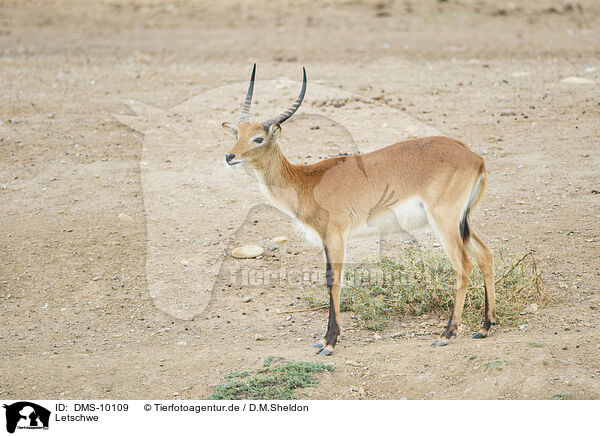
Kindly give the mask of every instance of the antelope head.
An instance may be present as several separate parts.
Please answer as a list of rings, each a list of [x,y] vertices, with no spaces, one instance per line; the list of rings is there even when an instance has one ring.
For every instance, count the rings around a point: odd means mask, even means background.
[[[280,125],[294,114],[300,106],[303,100],[306,90],[307,81],[305,68],[303,66],[303,81],[301,90],[299,95],[292,105],[285,111],[279,115],[263,122],[254,123],[250,121],[250,109],[252,100],[255,78],[256,64],[254,64],[246,97],[243,103],[240,116],[239,123],[223,122],[222,126],[227,133],[236,138],[236,142],[232,149],[225,155],[225,160],[228,167],[233,168],[243,163],[249,163],[254,166],[264,159],[261,158],[269,151],[269,147],[276,143],[281,133]]]

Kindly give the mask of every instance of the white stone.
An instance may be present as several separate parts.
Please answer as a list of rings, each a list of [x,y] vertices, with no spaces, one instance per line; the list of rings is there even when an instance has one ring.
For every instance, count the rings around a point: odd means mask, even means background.
[[[279,244],[287,241],[287,238],[284,236],[279,236],[275,237],[270,241],[274,244]]]
[[[597,83],[593,80],[580,77],[569,77],[567,78],[561,79],[559,83],[566,84],[593,84]]]
[[[123,222],[124,223],[129,223],[133,222],[133,218],[130,216],[124,213],[119,213],[118,216],[119,221]]]
[[[533,303],[529,305],[525,308],[525,311],[528,313],[536,313],[538,310],[538,305],[535,303]]]
[[[235,248],[231,253],[234,258],[244,259],[249,258],[254,258],[262,255],[264,251],[263,248],[255,245],[246,245],[239,247]]]

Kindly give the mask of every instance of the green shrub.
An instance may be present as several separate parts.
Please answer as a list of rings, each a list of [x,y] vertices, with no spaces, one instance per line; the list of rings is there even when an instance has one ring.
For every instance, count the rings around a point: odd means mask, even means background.
[[[333,365],[313,362],[293,361],[284,361],[285,358],[270,356],[265,359],[262,368],[252,375],[247,371],[240,372],[236,371],[229,373],[225,378],[229,381],[215,387],[215,392],[207,399],[212,400],[241,400],[245,399],[258,400],[287,400],[294,399],[293,390],[297,388],[303,388],[316,385],[320,382],[315,377],[316,373],[334,370]],[[281,362],[278,366],[274,366],[276,362]]]

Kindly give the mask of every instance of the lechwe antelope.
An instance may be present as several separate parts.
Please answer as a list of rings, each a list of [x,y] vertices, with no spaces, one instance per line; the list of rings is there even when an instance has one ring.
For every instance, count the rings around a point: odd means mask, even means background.
[[[254,65],[247,94],[243,103],[239,123],[222,123],[223,128],[236,138],[236,143],[224,158],[230,168],[244,167],[255,175],[265,195],[280,209],[299,222],[309,233],[316,234],[322,243],[326,259],[326,281],[330,294],[329,319],[326,335],[314,346],[319,348],[318,354],[329,355],[333,352],[339,333],[340,292],[346,240],[374,227],[386,232],[409,231],[431,225],[438,236],[455,269],[457,288],[453,310],[448,323],[440,338],[431,345],[446,345],[459,326],[472,265],[469,255],[473,257],[481,269],[485,285],[485,310],[483,326],[472,338],[485,338],[496,319],[492,252],[469,227],[469,213],[482,197],[486,184],[486,174],[483,159],[468,149],[462,142],[446,137],[429,137],[400,142],[364,155],[335,157],[310,165],[293,164],[286,159],[278,144],[281,133],[281,125],[297,111],[305,95],[307,82],[305,69],[300,94],[293,104],[279,116],[260,123],[251,123],[249,115],[253,92],[256,65]]]

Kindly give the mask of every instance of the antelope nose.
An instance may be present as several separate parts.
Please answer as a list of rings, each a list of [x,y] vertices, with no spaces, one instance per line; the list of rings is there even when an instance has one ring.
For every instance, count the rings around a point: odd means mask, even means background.
[[[227,163],[228,163],[235,158],[235,154],[231,153],[230,154],[226,154],[225,158]]]

